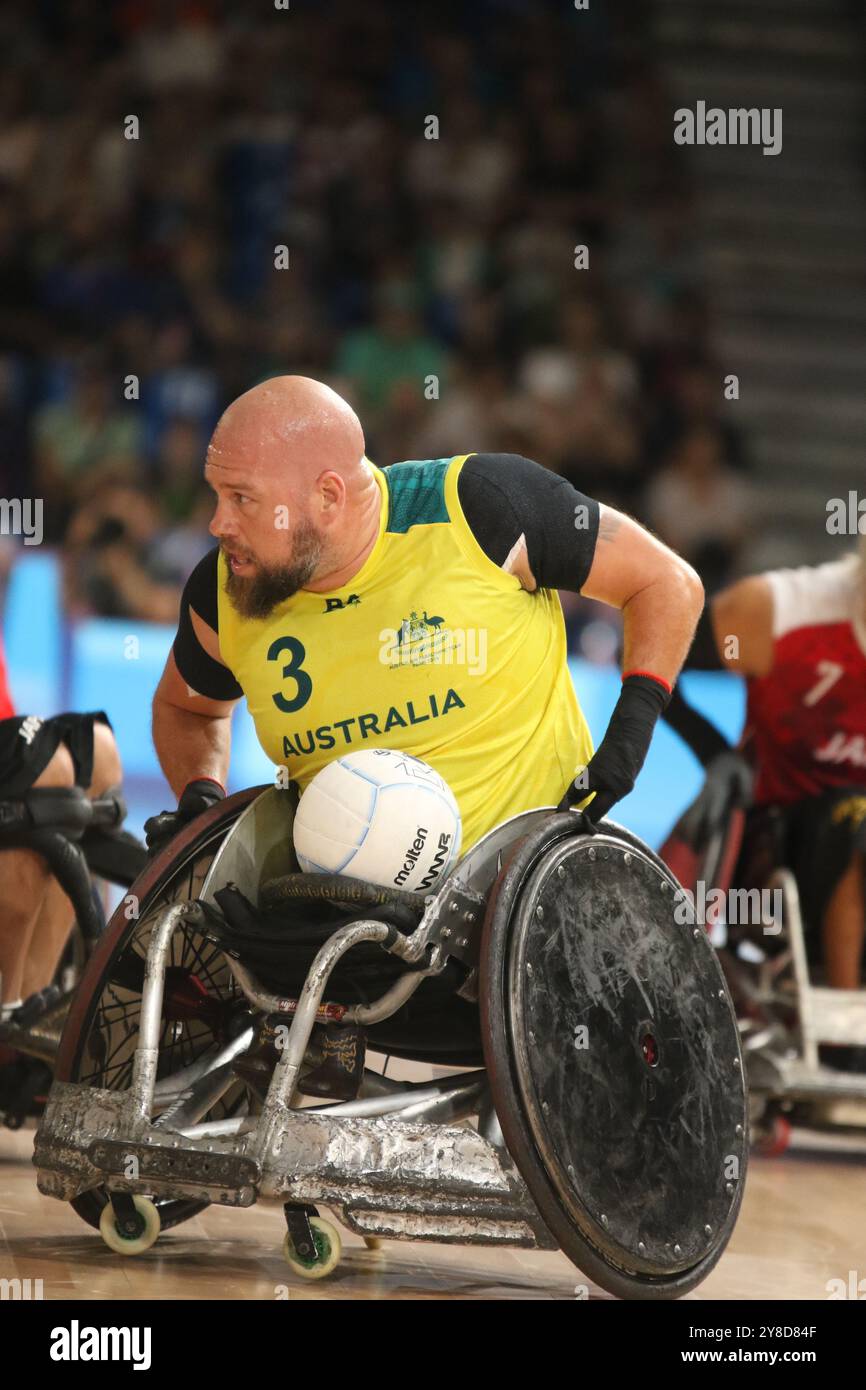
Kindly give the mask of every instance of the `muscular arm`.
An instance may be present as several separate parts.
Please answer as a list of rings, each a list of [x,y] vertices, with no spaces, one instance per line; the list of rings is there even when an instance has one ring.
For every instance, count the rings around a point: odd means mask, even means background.
[[[605,733],[592,758],[573,783],[574,791],[594,791],[588,814],[598,821],[632,788],[643,765],[657,719],[667,702],[691,641],[703,602],[703,586],[691,567],[631,519],[602,506],[597,544],[583,593],[622,610],[624,625],[623,684]]]
[[[153,741],[161,767],[174,792],[179,796],[190,781],[208,776],[226,786],[230,760],[231,732],[231,715],[237,701],[217,701],[199,695],[192,691],[178,671],[173,651],[171,652],[154,697],[152,715]]]
[[[622,610],[625,628],[625,671],[646,670],[673,684],[691,640],[704,597],[700,580],[691,567],[633,520],[577,491],[567,480],[518,455],[482,454],[469,457],[459,477],[459,496],[469,525],[485,553],[531,592],[540,587],[578,592]]]
[[[770,584],[764,575],[756,575],[739,581],[716,596],[710,604],[711,620],[715,643],[723,668],[748,676],[764,676],[771,670],[773,659],[773,598]]]
[[[601,509],[598,539],[589,575],[582,589],[583,594],[622,610],[624,627],[624,672],[644,672],[660,677],[673,686],[691,643],[703,602],[703,587],[694,569],[632,519],[603,505]]]
[[[599,819],[631,789],[643,763],[655,725],[688,650],[703,602],[703,586],[691,567],[631,519],[577,492],[569,483],[528,460],[512,455],[475,455],[466,461],[458,486],[461,503],[473,533],[489,558],[516,577],[529,593],[540,587],[578,592],[622,610],[625,630],[624,682],[602,742],[561,802],[569,806],[575,793],[593,793],[592,812]]]
[[[221,659],[216,624],[216,551],[212,551],[200,562],[187,582],[182,599],[178,632],[153,700],[153,741],[161,767],[173,790],[179,795],[191,780],[210,777],[225,786],[230,763],[231,715],[243,692]]]

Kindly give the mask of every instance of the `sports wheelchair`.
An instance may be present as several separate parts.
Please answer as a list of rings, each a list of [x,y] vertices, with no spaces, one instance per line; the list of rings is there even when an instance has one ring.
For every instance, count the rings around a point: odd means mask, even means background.
[[[242,1208],[262,1200],[282,1204],[286,1225],[283,1254],[298,1275],[317,1279],[335,1267],[341,1251],[337,1228],[318,1214],[322,1205],[371,1246],[386,1238],[561,1250],[600,1287],[619,1297],[665,1300],[691,1291],[714,1267],[730,1237],[742,1199],[748,1153],[747,1112],[739,1034],[728,989],[707,936],[673,921],[676,879],[642,842],[612,821],[592,827],[579,811],[529,810],[493,829],[468,852],[436,891],[424,897],[339,876],[299,874],[291,843],[297,788],[249,788],[210,808],[176,836],[137,879],[97,945],[67,1020],[34,1154],[40,1192],[71,1203],[115,1251],[133,1255],[211,1203]],[[363,1063],[364,1038],[377,1053],[436,1064],[433,1082],[400,1082]],[[355,1099],[322,1085],[323,1063],[336,1059],[357,1077]]]
[[[758,893],[762,911],[746,927],[724,924],[726,939],[717,951],[736,1009],[748,1079],[751,1139],[755,1151],[770,1158],[781,1155],[789,1146],[793,1119],[809,1128],[866,1130],[866,1069],[845,1070],[825,1064],[821,1049],[866,1049],[866,986],[858,990],[831,989],[823,983],[821,965],[808,957],[807,934],[796,878],[775,849],[772,810],[759,830],[765,842],[765,870]],[[699,855],[684,842],[680,829],[686,811],[661,850],[661,856],[683,885],[693,889],[698,880],[727,894],[737,880],[747,829],[744,811],[729,805]]]
[[[75,923],[57,973],[58,1001],[39,1011],[34,1022],[4,1027],[0,1051],[0,1120],[7,1128],[18,1129],[26,1119],[41,1113],[71,992],[80,979],[87,961],[106,925],[101,897],[93,882],[94,875],[118,886],[129,888],[148,860],[144,845],[121,827],[126,814],[126,805],[118,789],[92,801],[80,786],[68,788],[33,788],[17,797],[0,800],[0,850],[26,849],[41,855],[71,901]]]

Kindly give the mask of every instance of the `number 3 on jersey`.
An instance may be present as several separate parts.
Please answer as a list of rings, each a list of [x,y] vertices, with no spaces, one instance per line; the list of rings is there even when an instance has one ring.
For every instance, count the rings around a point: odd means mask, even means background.
[[[282,678],[296,681],[297,689],[294,698],[290,699],[280,692],[273,693],[272,698],[278,709],[285,713],[295,712],[306,704],[312,692],[312,681],[309,675],[303,668],[303,661],[306,653],[303,645],[298,639],[288,636],[283,636],[274,641],[269,648],[267,654],[268,660],[277,661],[284,651],[290,653],[290,660],[282,669]]]

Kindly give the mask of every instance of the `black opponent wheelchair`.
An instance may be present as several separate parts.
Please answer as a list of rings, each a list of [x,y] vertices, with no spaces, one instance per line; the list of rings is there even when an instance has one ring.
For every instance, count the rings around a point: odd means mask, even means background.
[[[146,847],[122,827],[127,807],[118,789],[91,800],[80,786],[68,788],[33,788],[18,796],[0,799],[0,850],[26,849],[41,855],[71,901],[75,923],[59,967],[51,1000],[30,1000],[31,1008],[20,1009],[17,1022],[3,1027],[0,1042],[0,1123],[13,1130],[42,1111],[70,998],[105,927],[105,914],[94,876],[128,889],[147,863]]]
[[[493,829],[466,854],[437,891],[425,897],[340,876],[299,874],[291,843],[297,788],[251,787],[206,810],[147,865],[97,943],[66,1023],[34,1154],[41,1192],[69,1202],[115,1251],[135,1255],[210,1203],[243,1208],[261,1200],[281,1204],[285,1218],[284,1256],[299,1276],[319,1279],[340,1260],[340,1234],[319,1207],[374,1246],[383,1238],[559,1249],[602,1288],[622,1298],[680,1297],[707,1276],[728,1242],[741,1204],[748,1152],[747,1111],[738,1029],[725,981],[704,931],[678,925],[672,913],[678,881],[636,837],[610,821],[592,827],[579,811],[529,810]],[[365,1044],[378,1053],[437,1064],[433,1082],[400,1082],[365,1064]]]

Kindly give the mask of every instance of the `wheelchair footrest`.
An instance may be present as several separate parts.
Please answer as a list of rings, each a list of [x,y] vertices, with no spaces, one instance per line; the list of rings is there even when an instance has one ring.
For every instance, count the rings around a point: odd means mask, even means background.
[[[261,1177],[260,1164],[248,1157],[229,1153],[207,1152],[175,1146],[107,1139],[96,1139],[88,1147],[87,1156],[91,1163],[108,1177],[126,1178],[139,1183],[152,1179],[162,1183],[226,1189],[238,1194],[257,1185]],[[250,1192],[250,1200],[231,1204],[248,1205],[254,1200]]]
[[[54,1080],[36,1135],[33,1158],[40,1193],[67,1201],[88,1190],[107,1182],[111,1189],[135,1191],[156,1196],[194,1197],[231,1206],[249,1206],[256,1202],[261,1171],[256,1160],[235,1149],[233,1140],[195,1140],[130,1123],[126,1093]]]
[[[128,1114],[127,1094],[55,1081],[37,1137],[34,1155],[40,1192],[66,1201],[91,1188],[103,1186],[110,1192],[136,1192],[157,1198],[184,1198],[241,1208],[262,1200],[329,1206],[361,1234],[386,1234],[398,1239],[421,1239],[548,1248],[556,1246],[509,1155],[471,1127],[384,1115],[367,1117],[341,1116],[267,1105],[252,1135],[189,1138],[141,1123]]]

